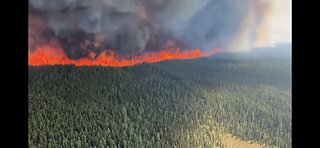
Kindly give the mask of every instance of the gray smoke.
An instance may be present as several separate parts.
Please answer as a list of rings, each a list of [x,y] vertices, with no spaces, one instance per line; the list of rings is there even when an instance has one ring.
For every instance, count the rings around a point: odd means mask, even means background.
[[[116,52],[123,54],[129,54],[142,52],[150,50],[159,50],[165,47],[168,42],[174,42],[174,46],[182,48],[199,48],[204,50],[212,48],[225,48],[228,44],[240,30],[240,26],[247,15],[250,7],[252,7],[253,0],[89,0],[29,0],[29,41],[30,47],[45,41],[58,40],[70,58],[80,58],[88,55],[88,51],[92,51],[98,54],[105,49],[112,49]],[[36,26],[46,26],[45,29],[40,29]],[[44,38],[40,42],[39,38]],[[33,34],[30,38],[30,32]]]

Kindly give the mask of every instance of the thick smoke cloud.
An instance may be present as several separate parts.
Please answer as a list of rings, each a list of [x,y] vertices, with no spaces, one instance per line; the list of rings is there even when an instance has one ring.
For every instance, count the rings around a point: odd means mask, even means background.
[[[239,34],[250,27],[254,29],[249,31],[249,38],[255,39],[254,27],[259,25],[264,16],[265,11],[259,11],[263,7],[262,2],[267,3],[269,1],[259,0],[89,0],[29,0],[29,48],[33,48],[38,45],[54,42],[58,42],[62,47],[70,58],[75,59],[88,56],[89,51],[97,54],[106,49],[112,49],[116,52],[122,54],[130,54],[142,52],[150,50],[160,50],[164,48],[177,47],[184,49],[189,48],[199,48],[203,50],[214,48],[231,48],[230,44],[234,43]],[[249,18],[248,15],[254,15]]]

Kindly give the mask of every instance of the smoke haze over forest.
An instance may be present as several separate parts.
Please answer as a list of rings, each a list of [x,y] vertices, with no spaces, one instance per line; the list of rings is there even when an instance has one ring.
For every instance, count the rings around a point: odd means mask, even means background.
[[[29,50],[33,50],[38,47],[44,45],[57,45],[61,47],[70,59],[76,59],[87,57],[90,52],[99,54],[106,49],[110,49],[121,55],[140,53],[147,51],[157,51],[170,48],[193,49],[200,49],[204,51],[214,48],[218,48],[228,50],[238,50],[249,49],[253,47],[270,46],[278,42],[291,42],[291,1],[287,0],[279,2],[275,0],[179,0],[172,1],[168,0],[94,0],[90,1],[82,0],[29,0]],[[274,32],[280,30],[287,30],[286,32],[282,32],[280,36]],[[279,22],[284,20],[286,23]]]

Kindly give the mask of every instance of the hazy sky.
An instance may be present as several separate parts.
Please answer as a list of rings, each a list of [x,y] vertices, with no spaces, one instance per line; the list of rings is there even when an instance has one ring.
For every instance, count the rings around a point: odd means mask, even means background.
[[[291,0],[277,0],[276,3],[275,9],[274,16],[271,22],[273,23],[271,30],[272,33],[276,35],[274,37],[276,42],[287,42],[291,43],[291,38],[292,34],[291,29],[292,31],[292,4]]]
[[[291,0],[272,0],[274,1],[269,13],[267,14],[270,16],[266,17],[266,18],[265,22],[261,25],[265,25],[266,33],[261,33],[261,38],[266,40],[266,44],[271,43],[269,44],[284,43],[291,43],[292,31],[291,32],[292,26],[292,4]],[[260,27],[256,28],[259,29],[259,28]]]
[[[276,44],[283,43],[291,43],[291,38],[292,34],[291,30],[292,26],[292,14],[291,10],[292,10],[291,0],[253,0],[252,6],[248,12],[247,16],[243,22],[242,27],[239,32],[230,43],[228,49],[236,51],[246,51],[253,48],[258,47],[272,47]],[[256,14],[259,13],[259,15]],[[251,35],[254,34],[254,36]]]

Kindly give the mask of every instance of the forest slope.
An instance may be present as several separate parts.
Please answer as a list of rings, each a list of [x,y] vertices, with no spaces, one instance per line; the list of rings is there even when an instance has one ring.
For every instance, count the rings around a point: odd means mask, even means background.
[[[153,64],[144,64],[131,67],[116,68],[108,67],[43,66],[39,67],[29,67],[29,143],[30,147],[127,147],[224,147],[221,136],[224,133],[230,133],[240,139],[270,146],[285,147],[291,147],[291,59],[273,57],[259,58],[224,54],[216,56],[191,60],[166,61]]]

